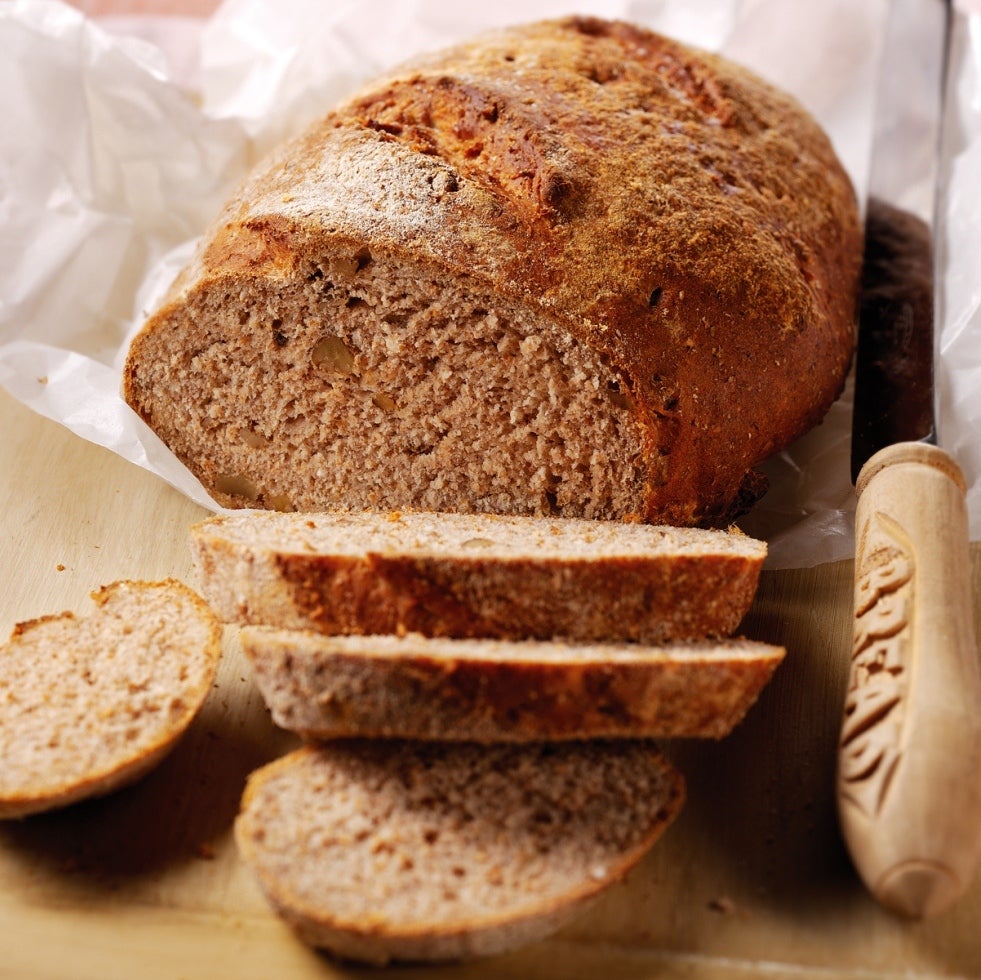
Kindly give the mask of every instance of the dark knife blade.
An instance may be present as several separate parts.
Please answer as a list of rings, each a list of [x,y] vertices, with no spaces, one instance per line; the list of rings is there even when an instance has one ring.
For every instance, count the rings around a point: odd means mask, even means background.
[[[853,482],[867,459],[886,446],[899,442],[935,442],[934,337],[937,299],[934,287],[935,235],[944,82],[949,51],[950,4],[944,0],[894,0],[885,38],[876,101],[876,118],[866,214],[866,238],[856,360],[851,465]]]

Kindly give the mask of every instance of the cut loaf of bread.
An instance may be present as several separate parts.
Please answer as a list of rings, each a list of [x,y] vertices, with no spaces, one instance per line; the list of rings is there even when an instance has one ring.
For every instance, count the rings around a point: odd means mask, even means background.
[[[723,737],[744,717],[784,656],[783,648],[741,639],[678,643],[662,646],[598,643],[582,645],[553,641],[511,641],[383,636],[326,636],[310,633],[249,626],[241,631],[242,645],[254,669],[255,680],[276,724],[310,738],[373,736],[494,742],[618,737],[622,738]]]
[[[337,634],[423,633],[428,636],[654,641],[731,635],[752,602],[766,550],[764,543],[735,532],[581,520],[429,513],[285,514],[251,510],[209,519],[192,527],[191,544],[202,592],[226,621]]]
[[[220,655],[221,624],[200,597],[178,581],[116,582],[91,594],[96,607],[83,617],[69,612],[18,624],[0,654],[0,818],[20,817],[109,792],[140,777],[161,760],[191,723],[212,685]]]
[[[379,963],[394,960],[444,960],[496,954],[539,939],[558,928],[637,864],[674,817],[683,801],[683,780],[653,745],[637,742],[588,742],[516,746],[356,739],[303,748],[251,774],[234,831],[241,852],[271,903],[307,942],[346,958]]]
[[[368,85],[260,164],[204,235],[199,251],[129,349],[124,375],[124,397],[224,505],[296,510],[413,508],[723,525],[759,495],[764,484],[753,467],[818,422],[841,391],[851,358],[862,236],[853,188],[825,133],[794,99],[733,62],[624,23],[571,17],[502,30],[413,62]]]

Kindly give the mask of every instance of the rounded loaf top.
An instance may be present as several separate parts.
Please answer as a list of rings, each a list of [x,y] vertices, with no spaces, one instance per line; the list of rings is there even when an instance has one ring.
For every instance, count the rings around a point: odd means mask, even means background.
[[[646,468],[639,517],[682,524],[725,521],[761,492],[751,468],[817,423],[840,392],[851,358],[862,234],[852,186],[821,127],[791,98],[727,59],[696,50],[626,23],[571,17],[501,30],[407,64],[363,89],[276,153],[246,182],[212,230],[195,266],[181,279],[174,298],[205,283],[243,275],[288,276],[309,259],[343,243],[453,275],[547,319],[593,351],[622,379],[621,389],[637,420]]]

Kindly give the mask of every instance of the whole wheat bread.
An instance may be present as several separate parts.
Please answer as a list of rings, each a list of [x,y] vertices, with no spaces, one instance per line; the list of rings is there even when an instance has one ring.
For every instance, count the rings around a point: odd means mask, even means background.
[[[192,263],[131,345],[125,367],[124,396],[222,504],[296,510],[398,508],[638,519],[653,523],[723,523],[762,492],[752,467],[818,422],[842,388],[852,353],[862,235],[853,190],[828,138],[800,104],[738,65],[627,24],[573,17],[503,30],[414,62],[369,85],[261,164],[217,218]]]
[[[628,737],[725,737],[743,718],[784,657],[783,648],[746,640],[695,641],[654,647],[629,644],[440,639],[412,636],[328,637],[306,632],[247,627],[241,631],[242,646],[252,665],[255,680],[276,724],[310,738],[374,736],[493,742]]]
[[[221,627],[216,617],[198,596],[181,583],[172,580],[155,583],[118,581],[91,594],[96,607],[83,617],[69,612],[20,623],[0,652],[0,818],[20,817],[109,792],[140,777],[163,758],[190,724],[212,686],[220,653]]]
[[[536,940],[558,928],[637,864],[674,817],[683,801],[683,779],[653,746],[639,742],[542,744],[519,746],[354,740],[301,749],[251,774],[235,829],[237,844],[270,901],[306,942],[347,958],[382,963],[391,960],[446,960],[499,953]]]
[[[648,642],[727,635],[734,632],[753,599],[767,546],[740,533],[571,519],[423,513],[291,514],[249,511],[211,518],[191,528],[192,553],[203,595],[226,621],[332,633],[372,634],[418,632],[428,635],[593,640],[640,640]]]

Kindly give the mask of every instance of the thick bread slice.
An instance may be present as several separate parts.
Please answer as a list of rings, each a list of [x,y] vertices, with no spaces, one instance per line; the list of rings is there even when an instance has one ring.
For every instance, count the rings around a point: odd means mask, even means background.
[[[446,960],[499,953],[539,939],[558,928],[639,861],[672,820],[683,802],[683,779],[651,744],[589,742],[517,746],[357,740],[301,749],[251,774],[234,831],[242,856],[253,869],[269,901],[306,942],[347,958],[382,963],[391,960]]]
[[[212,518],[191,528],[192,551],[204,595],[226,621],[337,633],[373,634],[407,632],[448,636],[662,641],[725,635],[734,632],[753,599],[766,544],[736,533],[581,520],[425,513],[289,514],[255,511]]]
[[[608,737],[722,737],[741,721],[783,658],[783,648],[746,640],[695,641],[655,647],[632,644],[571,645],[563,642],[425,638],[418,636],[326,637],[313,633],[247,626],[241,633],[243,647],[253,666],[255,679],[276,723],[306,737],[383,736],[445,740],[524,741]]]
[[[69,612],[18,624],[0,654],[0,818],[20,817],[110,792],[144,774],[165,756],[193,719],[212,686],[220,654],[221,624],[196,593],[175,580],[160,582],[117,582],[92,593],[96,608],[81,618]]]
[[[818,422],[842,389],[853,347],[862,237],[854,191],[828,137],[796,100],[732,62],[625,23],[570,17],[495,32],[413,62],[369,84],[260,164],[204,235],[198,253],[130,347],[124,373],[124,397],[224,505],[296,510],[409,508],[642,520],[651,523],[723,525],[758,496],[766,483],[752,468]]]

